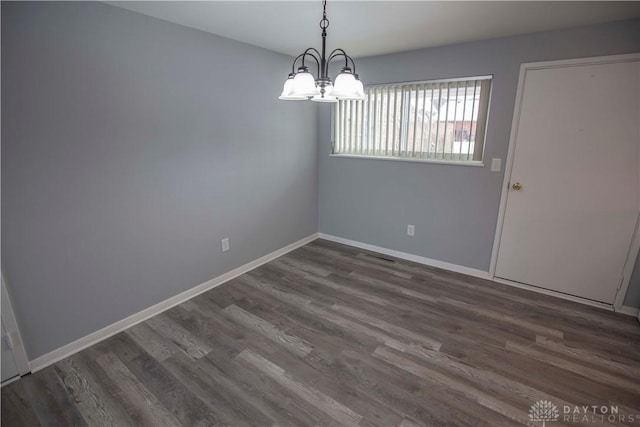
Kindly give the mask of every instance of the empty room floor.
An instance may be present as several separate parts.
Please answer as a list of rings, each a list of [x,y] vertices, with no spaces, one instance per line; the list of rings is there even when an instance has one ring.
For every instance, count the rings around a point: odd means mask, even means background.
[[[1,388],[2,426],[62,425],[243,426],[365,426],[542,425],[544,419],[567,425],[637,425],[640,420],[640,326],[636,319],[544,295],[376,254],[318,239],[309,244],[188,301],[47,368]],[[547,401],[533,416],[530,410],[538,401]],[[556,408],[558,414],[539,410]]]

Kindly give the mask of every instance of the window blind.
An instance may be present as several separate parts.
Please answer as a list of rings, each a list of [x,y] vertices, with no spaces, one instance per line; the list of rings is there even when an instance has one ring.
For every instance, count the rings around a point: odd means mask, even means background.
[[[337,154],[460,161],[480,161],[482,157],[491,85],[491,76],[466,79],[392,84],[365,87],[365,101],[340,101],[335,105],[334,123],[333,153]]]

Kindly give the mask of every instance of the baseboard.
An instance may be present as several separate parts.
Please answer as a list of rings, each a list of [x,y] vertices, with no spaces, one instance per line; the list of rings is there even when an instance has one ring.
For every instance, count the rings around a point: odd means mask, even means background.
[[[319,233],[319,238],[375,252],[414,262],[429,266],[443,269],[485,279],[490,279],[489,272],[480,270],[441,261],[399,251],[394,250],[357,241],[343,238],[323,233]]]
[[[385,248],[335,236],[323,233],[315,233],[309,236],[268,254],[192,288],[157,304],[61,347],[35,359],[29,362],[30,372],[36,372],[129,328],[179,304],[258,267],[319,238],[384,254],[430,266],[485,279],[493,280],[488,272]],[[634,317],[638,316],[639,309],[626,306],[622,306],[617,312]],[[530,287],[525,287],[530,290],[537,290]]]
[[[323,233],[319,233],[319,238],[383,254],[388,255],[433,267],[440,268],[480,278],[530,291],[544,294],[571,301],[609,310],[613,310],[612,306],[552,291],[513,282],[497,278],[491,277],[489,272],[458,265],[415,255],[357,241]],[[640,309],[625,306],[614,311],[627,315],[637,317]]]
[[[634,317],[638,317],[640,310],[640,309],[623,305],[620,308],[616,309],[616,312]]]
[[[31,372],[36,372],[48,366],[72,355],[131,327],[179,304],[260,266],[300,247],[318,238],[320,233],[315,233],[309,236],[259,258],[221,275],[130,316],[50,352],[29,362]]]

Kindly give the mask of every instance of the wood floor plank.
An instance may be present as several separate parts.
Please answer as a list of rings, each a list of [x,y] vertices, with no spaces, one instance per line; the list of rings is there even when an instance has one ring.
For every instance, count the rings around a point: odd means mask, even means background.
[[[370,402],[362,393],[362,389],[358,384],[350,383],[333,371],[333,364],[336,354],[346,348],[360,348],[340,340],[336,346],[336,336],[320,334],[315,330],[300,328],[296,328],[304,337],[308,337],[311,342],[318,343],[321,348],[316,348],[306,356],[301,357],[282,349],[276,348],[275,352],[269,341],[259,340],[253,340],[247,344],[249,349],[259,354],[266,355],[273,360],[277,360],[280,365],[286,368],[287,372],[295,379],[307,384],[313,384],[317,390],[331,396],[336,400],[347,406],[364,417],[361,423],[367,424],[371,422],[375,425],[395,425],[399,423],[400,417],[383,408]],[[282,316],[282,310],[269,313],[258,306],[244,307],[260,317],[276,319]]]
[[[441,346],[441,343],[434,340],[427,336],[418,334],[406,329],[389,323],[385,321],[367,314],[356,309],[336,304],[330,308],[333,310],[344,314],[354,318],[364,323],[371,325],[384,331],[409,340],[409,344],[418,344],[434,350],[439,350]]]
[[[411,279],[412,275],[408,273],[391,266],[373,262],[369,260],[356,257],[343,255],[336,252],[311,246],[308,246],[301,249],[314,252],[315,254],[330,255],[329,259],[333,259],[334,263],[337,261],[347,269],[353,269],[358,267],[390,274],[407,279]],[[316,255],[311,257],[310,258],[310,263],[322,263],[323,258]]]
[[[178,325],[169,318],[167,314],[163,313],[148,320],[146,323],[159,334],[167,338],[187,354],[196,359],[200,358],[205,355],[210,351],[210,347],[197,337]]]
[[[141,416],[145,424],[151,425],[180,426],[180,423],[145,386],[113,353],[106,353],[97,360],[98,363],[119,387],[126,398],[136,403],[136,407],[141,411]]]
[[[533,402],[541,400],[555,401],[557,405],[565,405],[570,406],[570,403],[532,387],[486,369],[477,368],[462,361],[449,356],[439,351],[435,351],[417,347],[408,347],[403,353],[413,356],[421,363],[425,364],[454,378],[463,378],[478,388],[489,390],[497,396],[522,403]]]
[[[546,363],[537,359],[523,354],[490,347],[466,346],[456,347],[446,344],[439,350],[477,368],[489,370],[514,381],[522,383],[572,404],[584,404],[595,405],[603,401],[613,400],[620,404],[632,407],[639,407],[638,393],[631,393],[623,389],[611,388],[591,379]]]
[[[378,341],[373,337],[361,334],[355,331],[347,330],[327,320],[312,313],[304,306],[290,305],[280,305],[276,311],[272,307],[249,306],[252,313],[271,321],[280,323],[284,322],[289,326],[287,331],[303,339],[314,347],[311,353],[320,354],[329,361],[345,349],[356,349],[360,351],[370,352],[378,345]]]
[[[345,376],[353,376],[353,380],[367,384],[367,392],[372,400],[376,401],[405,417],[417,420],[427,426],[446,426],[450,425],[479,426],[504,425],[506,419],[490,411],[485,411],[485,417],[480,417],[476,409],[470,409],[472,401],[462,405],[465,400],[448,389],[434,387],[428,388],[418,382],[408,373],[370,355],[364,355],[350,351],[345,351],[338,360],[336,367]]]
[[[232,359],[226,354],[215,349],[197,363],[203,365],[203,369],[208,369],[236,384],[241,390],[242,399],[247,400],[257,407],[279,426],[316,426],[322,418],[300,405],[297,399],[291,397],[285,389],[263,374],[246,368],[243,364],[237,362],[234,355]]]
[[[117,334],[110,344],[110,348],[113,353],[122,363],[162,406],[160,410],[164,415],[169,414],[178,421],[178,425],[216,425],[225,424],[220,415],[210,410],[206,404],[193,393],[159,362],[139,347],[125,334]]]
[[[73,357],[63,361],[55,366],[57,372],[69,392],[79,411],[89,425],[114,426],[123,425],[132,422],[123,409],[105,394],[99,383],[89,380],[91,377],[82,363],[80,358]]]
[[[357,425],[361,421],[363,417],[325,394],[320,392],[313,387],[300,383],[288,375],[285,370],[260,355],[248,350],[241,352],[237,357],[249,363],[282,385],[301,398],[324,412],[329,417],[343,425]]]
[[[548,339],[550,338],[539,335],[536,339],[536,343],[543,348],[552,350],[558,353],[564,354],[583,361],[591,363],[600,369],[614,373],[628,379],[635,380],[637,384],[640,384],[640,370],[636,367],[632,366],[632,362],[628,360],[624,363],[604,357],[597,353],[580,348],[573,347],[568,345],[561,340]]]
[[[334,291],[342,292],[372,303],[383,306],[388,306],[388,300],[374,295],[369,292],[358,290],[357,288],[346,286],[335,275],[329,279],[320,277],[307,276],[306,279],[319,285],[324,286]]]
[[[640,324],[630,317],[469,276],[319,239],[166,311],[32,375],[1,388],[1,424],[11,426],[130,426],[320,426],[404,427],[532,425],[528,417],[530,406],[540,400],[550,401],[560,409],[596,405],[598,417],[603,405],[617,408],[618,418],[601,420],[598,425],[635,425],[640,416]],[[563,414],[553,425],[577,425]]]
[[[124,332],[127,334],[151,355],[159,361],[162,361],[172,356],[176,352],[175,347],[169,343],[149,326],[145,323],[141,323],[130,328]]]
[[[525,345],[511,341],[507,341],[507,350],[511,350],[537,359],[544,362],[565,370],[614,387],[628,390],[634,392],[639,390],[638,382],[613,374],[600,370],[594,369],[581,363],[572,361],[566,358],[545,352],[535,346]]]
[[[450,376],[447,376],[398,355],[390,350],[381,347],[375,350],[374,355],[379,358],[428,382],[437,382],[442,386],[450,388],[463,394],[466,398],[502,415],[510,418],[514,421],[519,422],[527,419],[527,412],[521,409],[508,404],[504,400],[500,400],[488,393],[484,392],[481,387],[475,387]]]
[[[306,355],[313,350],[313,347],[300,338],[286,333],[276,327],[270,323],[249,313],[235,305],[231,305],[224,309],[223,313],[235,321],[261,334],[290,351],[300,356]]]
[[[179,353],[164,361],[163,365],[170,372],[204,403],[210,408],[212,412],[221,418],[226,425],[262,425],[266,426],[271,424],[269,418],[258,410],[235,396],[227,394],[226,390],[221,386],[219,377],[216,376],[202,364],[195,363],[183,354]]]
[[[41,424],[48,426],[63,425],[84,426],[88,425],[86,421],[75,404],[72,397],[56,373],[55,366],[51,366],[39,372],[38,375],[32,375],[18,381],[24,381],[23,386],[35,412]]]
[[[38,419],[37,415],[32,405],[32,400],[25,393],[23,388],[25,377],[22,380],[11,384],[11,387],[7,386],[3,387],[0,393],[1,400],[0,405],[0,424],[7,426],[36,426],[41,424]]]
[[[325,277],[331,274],[331,267],[328,266],[324,267],[321,264],[307,258],[297,256],[296,258],[295,253],[289,253],[279,258],[278,261],[294,269],[293,272],[302,272],[316,276]]]
[[[107,407],[114,420],[118,421],[118,425],[151,425],[144,417],[145,411],[139,407],[139,399],[130,399],[122,389],[120,383],[112,379],[98,363],[99,359],[109,352],[108,348],[99,348],[99,346],[94,346],[72,356],[69,360],[73,360],[76,367],[83,379],[94,385],[93,390],[98,396],[104,406]]]

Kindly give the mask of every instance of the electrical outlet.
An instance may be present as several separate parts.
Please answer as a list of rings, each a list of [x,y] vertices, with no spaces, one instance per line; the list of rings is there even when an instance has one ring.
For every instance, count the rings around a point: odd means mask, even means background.
[[[416,235],[415,234],[415,226],[410,224],[408,225],[407,226],[407,235],[412,236]]]
[[[225,252],[230,250],[229,239],[230,238],[225,238],[221,240],[222,251]]]

